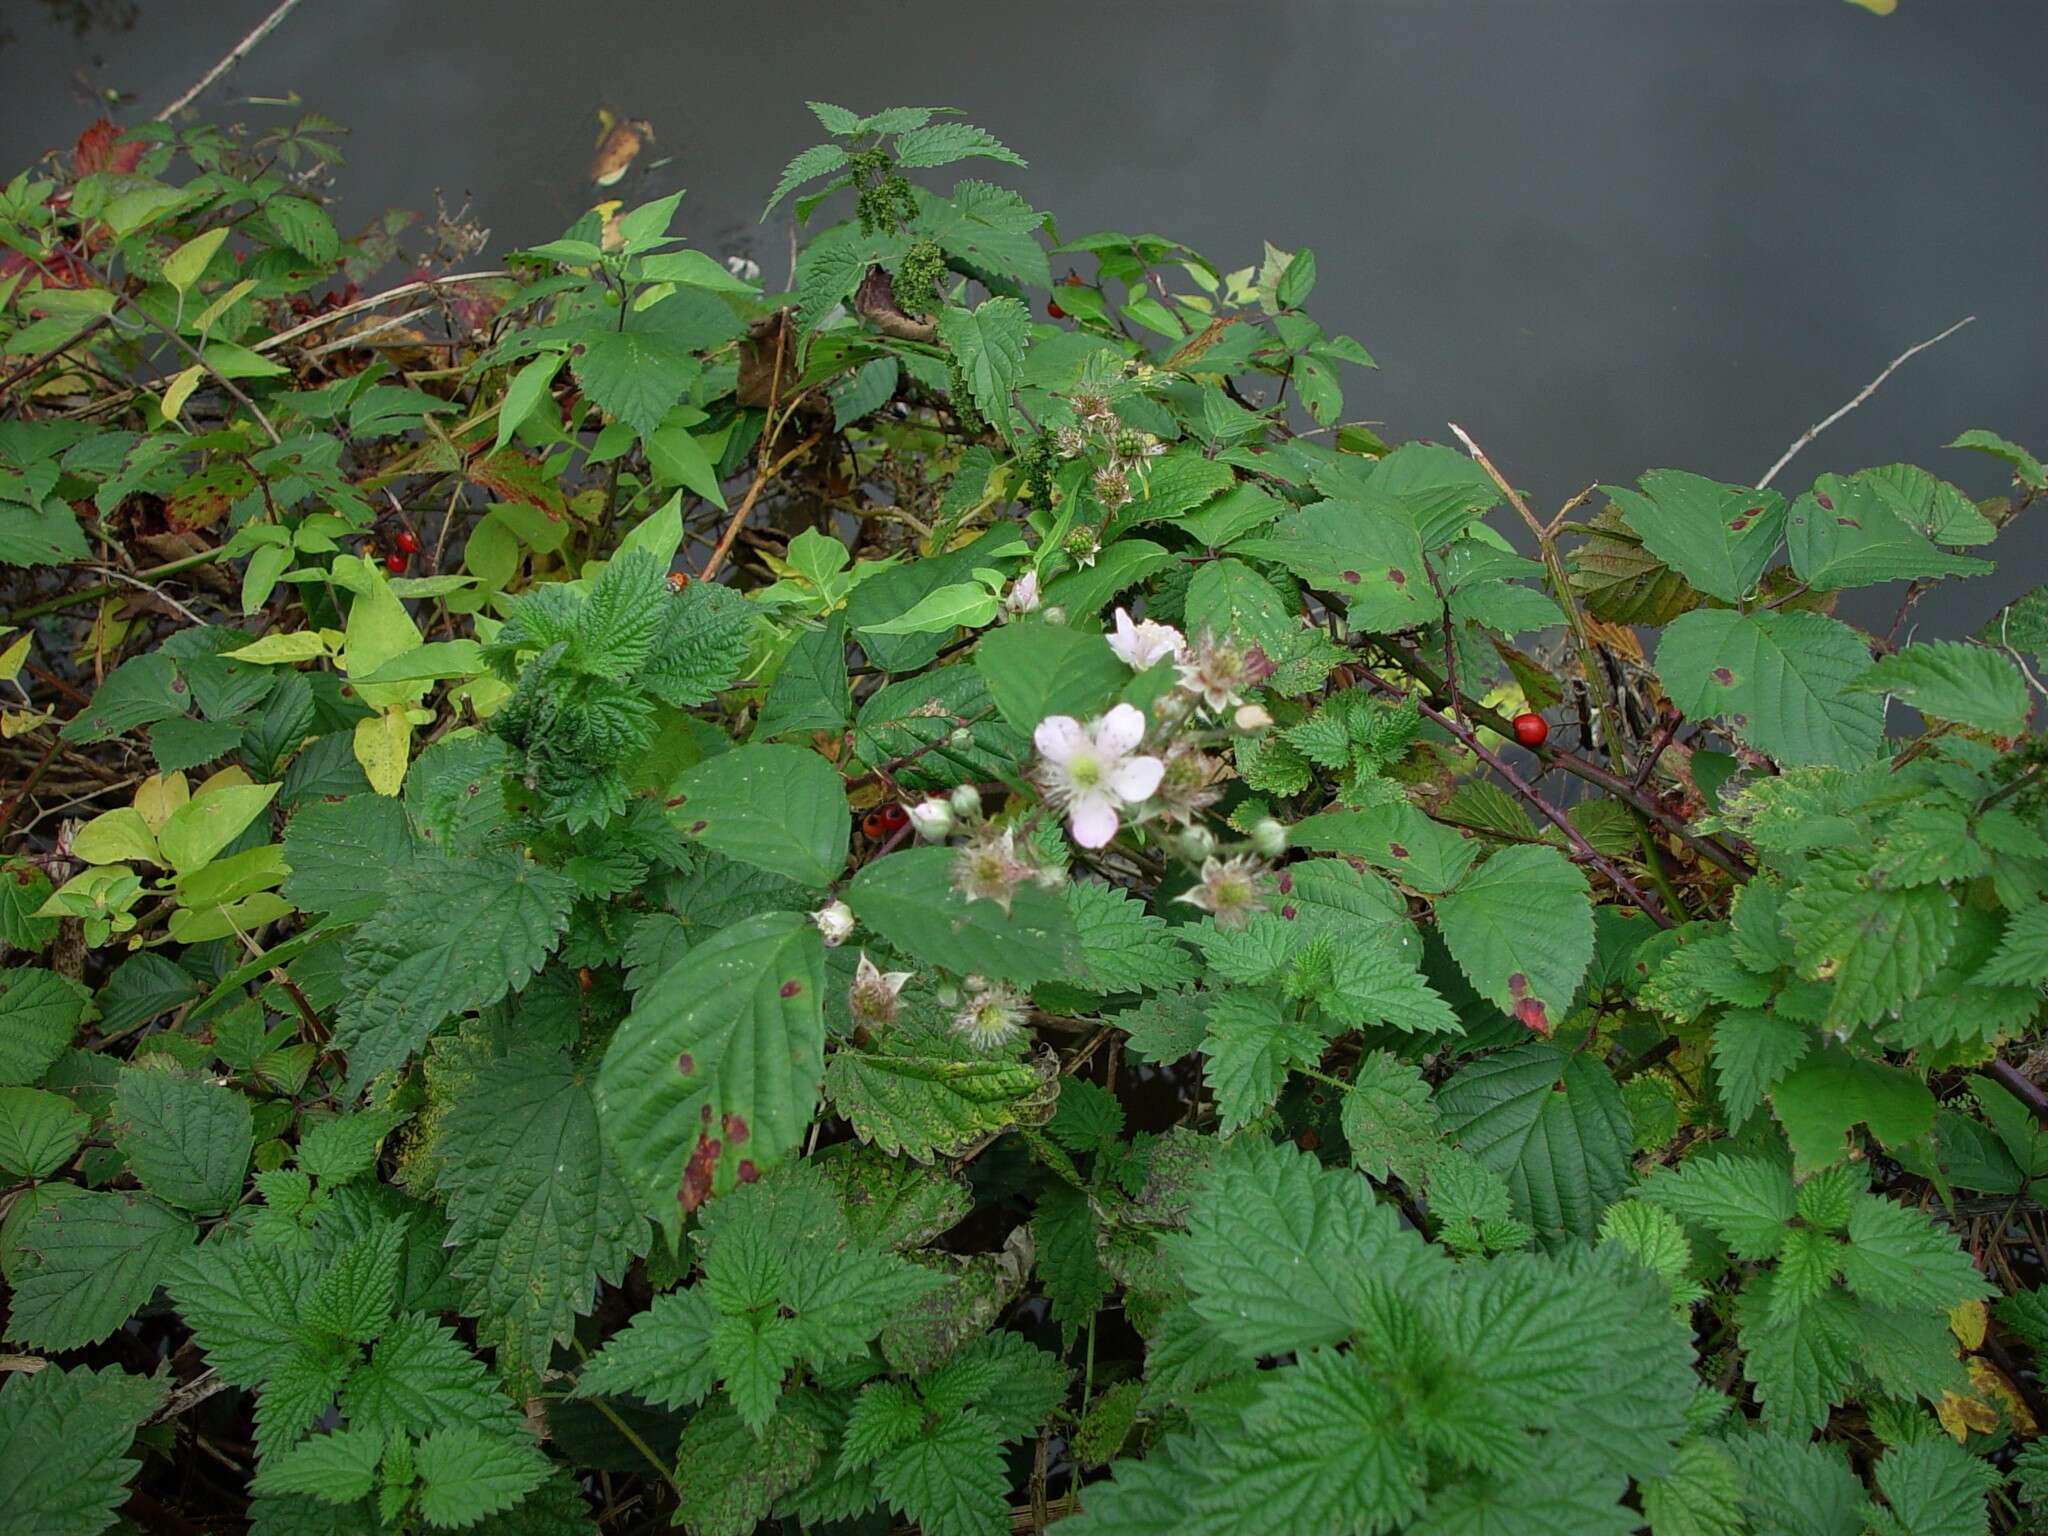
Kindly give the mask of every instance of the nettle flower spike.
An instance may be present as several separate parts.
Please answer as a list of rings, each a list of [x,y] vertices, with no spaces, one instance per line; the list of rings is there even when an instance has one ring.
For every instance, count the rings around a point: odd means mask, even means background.
[[[1180,631],[1172,626],[1150,620],[1134,621],[1124,607],[1115,610],[1115,631],[1105,638],[1113,653],[1136,672],[1144,672],[1161,660],[1180,656],[1186,648],[1185,638]]]
[[[1151,797],[1160,785],[1166,767],[1160,758],[1138,753],[1146,728],[1145,715],[1125,702],[1086,726],[1070,716],[1049,716],[1035,728],[1034,741],[1041,758],[1036,774],[1049,799],[1066,814],[1072,836],[1081,847],[1093,849],[1105,846],[1118,831],[1121,810]]]
[[[860,956],[855,977],[849,988],[847,998],[850,1015],[858,1025],[881,1026],[895,1023],[899,1013],[899,994],[913,972],[882,972],[863,951]]]
[[[1029,1002],[1020,992],[1005,984],[971,976],[966,979],[966,996],[953,1021],[953,1031],[981,1051],[993,1052],[1009,1044],[1021,1033],[1029,1015]]]
[[[1229,930],[1245,926],[1255,914],[1266,910],[1263,885],[1269,872],[1265,863],[1250,855],[1237,855],[1227,859],[1211,857],[1205,860],[1198,885],[1176,899],[1206,911],[1212,916],[1218,929]]]

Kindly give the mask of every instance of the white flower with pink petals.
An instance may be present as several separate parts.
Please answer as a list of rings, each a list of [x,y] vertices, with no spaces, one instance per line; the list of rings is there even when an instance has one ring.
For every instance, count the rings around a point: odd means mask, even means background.
[[[1120,607],[1115,612],[1115,632],[1106,638],[1114,654],[1136,672],[1144,672],[1162,659],[1180,656],[1185,649],[1185,640],[1181,632],[1171,626],[1150,620],[1134,621],[1124,608]]]
[[[1033,738],[1041,759],[1036,773],[1050,800],[1065,811],[1074,840],[1085,849],[1105,846],[1118,831],[1120,810],[1154,795],[1165,772],[1161,758],[1138,753],[1147,726],[1143,712],[1128,703],[1116,706],[1087,726],[1070,716],[1051,716],[1037,724]]]

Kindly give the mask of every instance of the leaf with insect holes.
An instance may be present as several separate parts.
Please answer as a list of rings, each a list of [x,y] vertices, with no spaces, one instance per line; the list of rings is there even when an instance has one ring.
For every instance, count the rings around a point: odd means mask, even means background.
[[[1547,1035],[1563,1017],[1593,955],[1594,926],[1585,877],[1557,849],[1520,845],[1498,851],[1436,904],[1437,921],[1452,955],[1477,991],[1529,1028]]]
[[[645,1213],[667,1224],[706,1201],[758,1176],[787,1157],[811,1122],[824,1069],[823,987],[825,980],[823,943],[815,926],[794,913],[769,913],[736,923],[690,951],[686,961],[667,967],[644,989],[609,1044],[597,1076],[597,1108],[605,1139]]]

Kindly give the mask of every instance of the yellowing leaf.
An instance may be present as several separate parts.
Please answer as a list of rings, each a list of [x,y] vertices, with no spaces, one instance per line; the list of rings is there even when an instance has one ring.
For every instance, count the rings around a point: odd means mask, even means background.
[[[352,565],[350,586],[356,593],[348,618],[342,653],[342,666],[357,683],[357,692],[365,704],[380,709],[413,701],[424,691],[425,684],[414,682],[363,685],[360,681],[396,657],[421,646],[421,634],[382,572],[359,557]],[[336,560],[337,570],[346,562]]]
[[[32,632],[24,632],[0,653],[0,678],[11,682],[17,677],[30,649],[34,638]]]
[[[174,772],[168,775],[152,775],[139,786],[132,803],[153,834],[160,832],[171,814],[191,798],[188,782],[183,772]]]
[[[154,864],[162,862],[153,830],[143,816],[133,807],[122,807],[96,817],[79,828],[72,839],[72,853],[89,864],[102,865],[138,860]]]
[[[200,313],[195,322],[195,329],[204,334],[226,310],[253,291],[256,286],[255,280],[245,279],[238,282],[217,297]]]
[[[172,812],[157,837],[165,860],[181,875],[200,868],[220,852],[268,807],[280,785],[227,785],[201,794]]]
[[[1952,1308],[1949,1314],[1951,1331],[1967,1351],[1981,1348],[1987,1330],[1987,1309],[1982,1299],[1970,1299]]]
[[[327,647],[320,634],[312,630],[269,634],[245,646],[222,653],[227,658],[259,664],[295,663],[318,658],[326,654]]]
[[[162,418],[166,423],[175,422],[184,405],[205,375],[205,370],[196,364],[182,371],[171,380],[164,393],[161,403]]]
[[[394,705],[379,715],[357,721],[353,739],[354,754],[374,790],[381,795],[396,796],[402,786],[408,764],[412,726],[408,710]]]
[[[229,229],[224,225],[203,232],[183,244],[162,261],[161,268],[164,279],[182,296],[200,279],[214,255],[228,237]]]
[[[1890,15],[1896,10],[1897,0],[1849,0],[1849,3],[1857,5],[1876,15],[1883,16]]]
[[[1987,1402],[1995,1402],[2003,1411],[2016,1433],[2023,1437],[2038,1433],[2038,1425],[2025,1401],[2013,1383],[1988,1359],[1974,1355],[1966,1363],[1977,1397]]]
[[[1964,1442],[1971,1431],[1989,1434],[1997,1429],[1999,1419],[1996,1410],[1975,1397],[1962,1397],[1951,1391],[1945,1391],[1936,1409],[1938,1419],[1946,1431],[1959,1443]]]

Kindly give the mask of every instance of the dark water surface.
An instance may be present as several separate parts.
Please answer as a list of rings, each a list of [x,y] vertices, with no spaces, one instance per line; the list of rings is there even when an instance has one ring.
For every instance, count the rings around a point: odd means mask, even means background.
[[[1381,371],[1349,378],[1347,410],[1401,435],[1443,436],[1447,418],[1467,426],[1511,476],[1553,505],[1586,484],[1665,464],[1747,481],[1909,345],[1974,312],[1978,322],[1918,359],[1799,459],[1780,487],[1795,490],[1817,473],[1909,458],[1988,495],[2004,483],[1998,466],[1939,446],[1974,425],[2048,449],[2048,146],[2036,75],[2048,38],[2043,0],[1906,0],[1886,19],[1833,0],[1273,0],[1258,4],[800,0],[716,5],[678,0],[309,0],[202,104],[216,114],[271,118],[242,97],[297,95],[352,127],[339,212],[346,226],[389,206],[468,202],[499,248],[551,236],[596,196],[583,181],[601,105],[652,121],[659,140],[621,190],[636,200],[686,186],[684,228],[704,248],[755,255],[772,279],[787,271],[787,217],[754,223],[780,165],[820,136],[802,102],[955,104],[1032,160],[1028,173],[994,172],[1058,216],[1063,231],[1150,230],[1184,240],[1227,268],[1256,260],[1262,239],[1316,249],[1321,277],[1311,313],[1366,343]],[[271,7],[272,0],[0,0],[0,164],[12,167],[72,137],[94,113],[74,81],[136,93],[132,121],[174,99]],[[1999,575],[1944,590],[1919,609],[1920,632],[1960,632],[2048,574],[2048,539],[2024,525],[2003,542]],[[1881,623],[1891,604],[1868,593],[1849,616]]]

